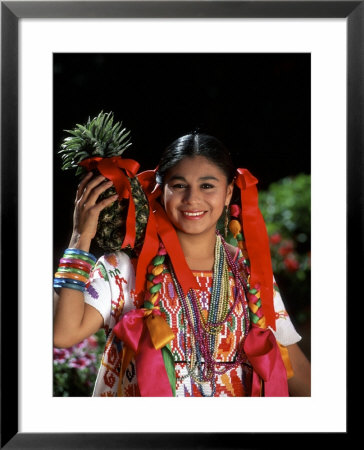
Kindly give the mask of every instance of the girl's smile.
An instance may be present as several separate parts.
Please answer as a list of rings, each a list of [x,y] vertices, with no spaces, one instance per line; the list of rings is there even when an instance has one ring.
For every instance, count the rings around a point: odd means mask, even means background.
[[[211,233],[215,231],[217,222],[223,212],[224,206],[229,204],[233,189],[232,185],[228,185],[226,176],[222,170],[216,165],[203,156],[197,156],[195,157],[187,157],[174,166],[167,174],[163,194],[163,203],[167,214],[172,223],[178,231],[188,234],[199,234],[207,232]]]
[[[194,220],[198,220],[202,218],[205,215],[206,211],[181,211],[185,216],[186,219]]]

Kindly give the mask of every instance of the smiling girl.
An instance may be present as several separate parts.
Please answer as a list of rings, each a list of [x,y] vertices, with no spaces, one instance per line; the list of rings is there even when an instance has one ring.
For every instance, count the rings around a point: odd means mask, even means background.
[[[103,255],[98,261],[89,253],[91,242],[95,235],[100,211],[116,200],[116,196],[97,202],[100,195],[112,184],[102,176],[86,176],[77,190],[73,235],[63,259],[77,258],[84,267],[81,283],[56,280],[56,312],[54,322],[54,346],[69,347],[103,328],[108,336],[93,396],[310,396],[310,365],[297,344],[300,338],[287,315],[278,314],[285,309],[271,270],[269,247],[266,231],[257,203],[256,179],[245,169],[236,170],[224,145],[212,136],[194,133],[178,138],[165,151],[156,170],[137,175],[146,195],[150,212],[143,245],[133,259],[122,250]],[[230,228],[238,243],[237,247],[227,244],[216,228],[221,217],[230,222]],[[240,200],[231,204],[235,196]]]

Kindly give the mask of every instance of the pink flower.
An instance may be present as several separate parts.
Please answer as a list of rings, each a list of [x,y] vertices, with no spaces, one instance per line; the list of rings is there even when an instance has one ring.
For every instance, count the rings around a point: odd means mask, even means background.
[[[84,340],[79,343],[74,345],[74,349],[82,349],[86,347],[88,343],[88,339],[86,339]]]
[[[293,251],[294,249],[294,242],[291,240],[284,240],[281,245],[279,249],[278,248],[278,253],[283,256],[287,255]]]
[[[97,348],[98,346],[98,341],[96,337],[92,336],[90,336],[87,341],[89,347],[92,348]]]
[[[53,353],[54,362],[57,364],[61,364],[65,362],[70,356],[70,353],[68,349],[62,349],[54,348]]]
[[[297,271],[299,268],[299,263],[293,255],[284,259],[284,264],[288,271],[293,272]]]
[[[80,369],[89,366],[91,361],[86,358],[82,357],[78,357],[80,358],[74,358],[70,359],[68,363],[69,367],[74,368]]]
[[[86,353],[84,354],[84,358],[85,358],[91,362],[92,363],[96,362],[96,355],[92,353]]]
[[[281,242],[281,235],[277,232],[273,234],[270,237],[270,239],[271,243],[275,245]]]

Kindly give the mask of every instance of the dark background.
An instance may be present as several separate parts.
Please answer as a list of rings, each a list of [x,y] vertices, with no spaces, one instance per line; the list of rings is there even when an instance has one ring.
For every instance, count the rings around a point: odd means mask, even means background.
[[[258,188],[265,189],[273,182],[287,176],[310,172],[311,130],[311,69],[310,54],[280,54],[200,53],[94,54],[65,54],[55,53],[54,58],[54,86],[53,90],[54,112],[54,271],[64,250],[68,245],[72,229],[73,204],[78,181],[73,171],[61,171],[61,157],[57,153],[66,134],[63,130],[74,128],[77,122],[82,124],[102,111],[114,111],[115,121],[122,121],[124,126],[131,131],[133,145],[123,153],[125,157],[137,160],[141,166],[140,171],[155,168],[163,149],[176,138],[196,129],[216,136],[228,147],[237,166],[247,168],[259,179]]]
[[[54,198],[55,202],[54,231],[55,257],[67,246],[72,226],[72,211],[77,181],[73,171],[61,171],[61,157],[57,153],[66,134],[63,130],[74,128],[77,122],[82,124],[99,113],[113,111],[116,121],[122,121],[125,127],[131,131],[133,145],[123,155],[136,160],[141,164],[141,170],[155,168],[163,148],[178,137],[198,127],[220,139],[229,149],[237,166],[248,168],[259,180],[258,189],[265,189],[270,183],[288,175],[310,172],[310,54],[127,54],[54,54]]]

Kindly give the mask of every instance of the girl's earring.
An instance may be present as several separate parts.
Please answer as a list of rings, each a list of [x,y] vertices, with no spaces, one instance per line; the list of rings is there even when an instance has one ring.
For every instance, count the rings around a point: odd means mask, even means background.
[[[228,210],[228,206],[226,204],[225,209],[225,215],[224,226],[225,238],[227,238],[228,232],[229,216]]]

